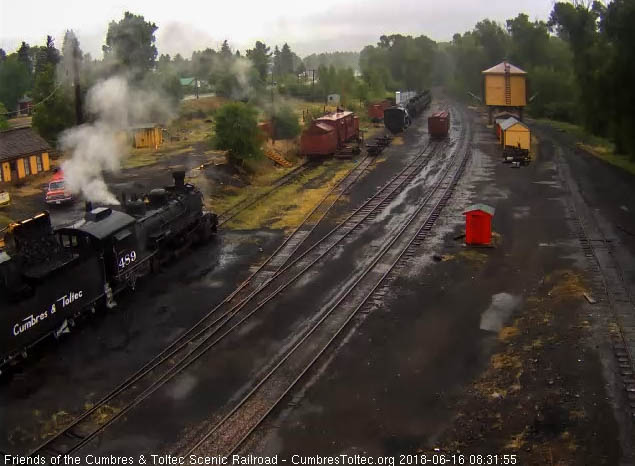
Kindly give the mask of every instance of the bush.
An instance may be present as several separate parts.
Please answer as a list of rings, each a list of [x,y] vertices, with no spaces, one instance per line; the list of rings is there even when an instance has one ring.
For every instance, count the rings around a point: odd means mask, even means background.
[[[300,127],[297,115],[293,111],[289,106],[283,106],[278,109],[272,119],[275,139],[294,139],[300,132]]]
[[[217,110],[215,120],[215,128],[214,145],[219,149],[229,151],[229,159],[233,163],[242,165],[245,159],[258,158],[261,154],[261,134],[257,126],[257,111],[252,107],[243,103],[238,102],[226,104]]]

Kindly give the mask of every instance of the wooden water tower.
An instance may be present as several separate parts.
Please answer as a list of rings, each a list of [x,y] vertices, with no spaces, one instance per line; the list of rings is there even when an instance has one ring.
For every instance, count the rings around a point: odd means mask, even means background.
[[[493,116],[494,112],[499,110],[508,111],[513,110],[517,111],[519,119],[522,120],[524,107],[527,103],[527,99],[526,72],[519,68],[505,61],[504,61],[482,72],[484,76],[484,86],[485,104],[488,108],[489,124],[492,124]]]

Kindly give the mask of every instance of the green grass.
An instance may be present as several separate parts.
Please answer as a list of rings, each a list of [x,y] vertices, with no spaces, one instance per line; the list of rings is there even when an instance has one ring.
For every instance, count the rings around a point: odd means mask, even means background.
[[[314,169],[299,180],[294,181],[279,188],[265,199],[240,214],[225,226],[231,229],[256,229],[264,227],[289,230],[295,228],[322,199],[335,184],[347,174],[354,164],[352,161],[329,160]],[[219,213],[245,198],[264,192],[271,188],[266,184],[261,184],[272,177],[272,172],[262,175],[254,180],[254,185],[241,188],[230,188],[212,201]],[[305,184],[319,180],[323,180],[311,188],[307,188]]]
[[[616,154],[614,144],[607,139],[589,134],[581,126],[564,122],[546,119],[535,119],[537,123],[548,125],[560,131],[570,134],[576,138],[578,147],[590,154],[610,164],[618,167],[634,175],[635,175],[635,160],[633,160],[626,155]]]
[[[635,175],[635,160],[630,159],[628,156],[615,154],[611,151],[602,146],[592,146],[580,143],[578,146],[590,154],[610,164],[627,171],[633,175]]]

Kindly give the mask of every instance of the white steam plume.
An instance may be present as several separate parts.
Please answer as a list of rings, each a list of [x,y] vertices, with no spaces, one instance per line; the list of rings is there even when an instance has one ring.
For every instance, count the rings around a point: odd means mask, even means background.
[[[128,154],[130,146],[127,131],[131,125],[151,121],[167,121],[171,112],[167,104],[168,100],[153,92],[131,88],[124,77],[116,76],[100,82],[91,88],[87,93],[86,110],[95,117],[94,122],[84,124],[66,131],[62,135],[60,141],[63,150],[72,152],[72,157],[61,164],[67,188],[75,194],[81,193],[86,200],[107,204],[118,204],[118,200],[109,190],[103,178],[103,172],[119,172],[123,158]]]
[[[234,91],[232,97],[238,99],[248,96],[250,93],[250,79],[249,75],[252,69],[252,61],[246,58],[240,57],[239,58],[235,58],[230,66],[229,70],[236,78],[238,85],[238,89]]]

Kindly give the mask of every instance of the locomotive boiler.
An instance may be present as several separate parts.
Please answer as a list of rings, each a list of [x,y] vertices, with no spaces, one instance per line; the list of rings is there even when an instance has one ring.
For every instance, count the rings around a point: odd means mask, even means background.
[[[0,368],[20,355],[26,357],[27,349],[50,335],[58,336],[72,327],[77,318],[87,311],[114,307],[116,294],[127,288],[134,289],[137,279],[152,272],[162,263],[192,244],[206,241],[216,232],[218,216],[204,210],[201,192],[193,185],[184,183],[184,172],[174,172],[174,185],[152,190],[147,196],[122,203],[123,210],[115,210],[109,207],[88,208],[83,220],[69,226],[53,229],[48,212],[41,213],[32,218],[12,224],[5,236],[5,247],[0,253],[0,326],[2,333],[0,340]]]

